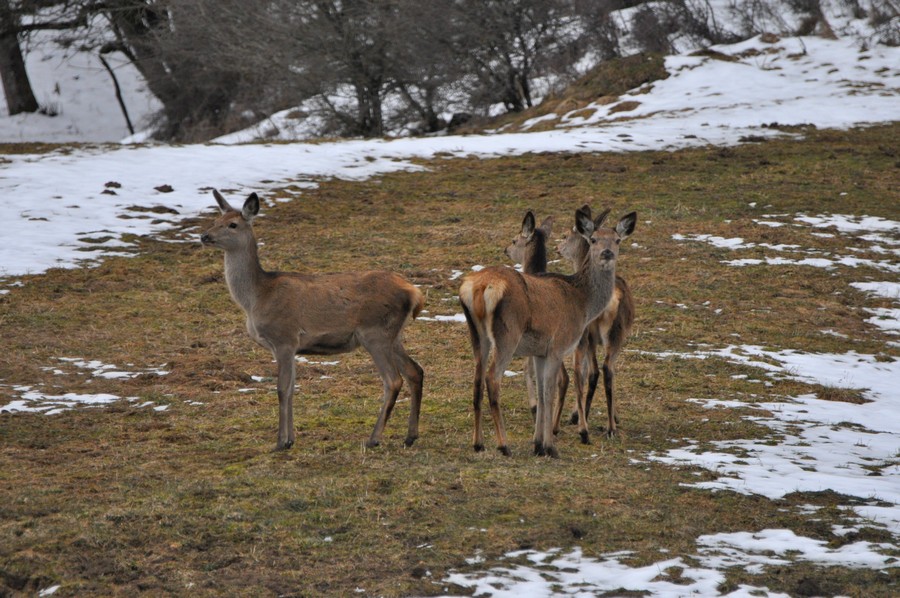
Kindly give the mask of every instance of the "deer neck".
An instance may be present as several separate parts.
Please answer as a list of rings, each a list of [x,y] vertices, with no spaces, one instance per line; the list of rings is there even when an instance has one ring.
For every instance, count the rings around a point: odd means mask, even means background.
[[[238,304],[249,314],[255,306],[264,272],[259,262],[256,243],[254,241],[249,250],[225,251],[225,278],[230,293],[234,301]]]
[[[575,277],[575,286],[580,288],[584,291],[585,301],[585,314],[587,323],[594,320],[604,311],[612,298],[615,290],[615,266],[605,268],[597,264],[593,264],[589,259],[585,259],[581,268]]]
[[[547,262],[546,241],[542,232],[537,230],[533,233],[538,236],[532,244],[523,261],[523,272],[531,274],[547,272]]]

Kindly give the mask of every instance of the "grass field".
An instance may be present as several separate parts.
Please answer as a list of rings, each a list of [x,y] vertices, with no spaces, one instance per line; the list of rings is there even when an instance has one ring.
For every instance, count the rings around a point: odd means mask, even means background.
[[[646,457],[684,443],[769,436],[771,431],[746,419],[743,410],[704,410],[690,398],[781,397],[810,393],[836,401],[860,401],[860,392],[777,379],[768,388],[734,376],[754,371],[722,360],[661,359],[652,353],[740,343],[833,354],[854,350],[888,360],[900,358],[895,338],[866,323],[865,307],[891,307],[891,300],[870,298],[847,283],[898,278],[868,267],[726,266],[732,250],[673,240],[672,235],[708,234],[845,254],[856,238],[812,236],[808,228],[758,226],[763,214],[840,213],[900,219],[900,125],[848,132],[806,131],[807,138],[667,153],[533,155],[487,160],[435,160],[423,172],[394,174],[363,182],[325,181],[294,201],[267,203],[255,225],[264,268],[307,272],[385,268],[398,271],[423,288],[429,316],[459,314],[455,271],[504,262],[503,248],[517,231],[526,208],[556,218],[555,238],[571,225],[574,209],[584,203],[613,207],[613,218],[637,209],[638,229],[621,250],[619,273],[629,280],[637,305],[636,326],[619,366],[620,439],[604,439],[601,400],[592,414],[593,444],[582,445],[573,426],[560,432],[558,461],[531,456],[531,421],[522,376],[505,378],[503,400],[512,457],[471,451],[471,356],[464,324],[418,320],[408,328],[405,346],[426,372],[420,440],[410,449],[403,448],[408,401],[399,403],[379,448],[364,449],[379,407],[380,383],[367,355],[361,352],[299,365],[295,414],[298,442],[290,451],[275,452],[277,405],[272,358],[246,336],[242,313],[227,295],[220,251],[201,247],[196,237],[214,216],[189,221],[163,239],[141,238],[134,257],[107,259],[95,269],[51,270],[0,297],[0,406],[20,397],[22,384],[49,394],[104,393],[137,399],[55,414],[0,412],[0,595],[32,594],[58,584],[57,596],[160,594],[336,596],[420,596],[467,592],[442,581],[449,572],[488,567],[512,550],[581,547],[587,557],[632,550],[625,562],[637,566],[666,557],[695,555],[698,535],[782,527],[837,547],[852,541],[897,542],[886,530],[867,526],[849,538],[832,532],[848,515],[836,506],[854,499],[826,492],[795,494],[779,500],[685,486],[714,476],[703,469],[665,466]],[[746,583],[796,595],[892,596],[900,592],[897,568],[887,571],[797,563],[752,574],[729,568],[721,592]],[[130,378],[104,378],[61,358],[95,360],[140,374]],[[857,243],[855,257],[885,260]],[[822,506],[812,518],[801,505]],[[740,257],[763,257],[761,246]]]

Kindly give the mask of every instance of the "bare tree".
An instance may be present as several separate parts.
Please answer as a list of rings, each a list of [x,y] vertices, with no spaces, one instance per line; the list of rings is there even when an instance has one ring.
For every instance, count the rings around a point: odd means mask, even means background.
[[[307,2],[296,2],[293,12],[297,50],[297,73],[309,91],[317,95],[335,120],[340,131],[349,135],[378,136],[385,132],[383,105],[385,97],[394,88],[394,80],[391,74],[395,64],[395,39],[391,34],[393,24],[400,16],[397,3],[374,0],[318,0]]]
[[[25,65],[24,55],[20,43],[21,37],[38,30],[61,30],[72,29],[86,26],[92,2],[82,2],[63,0],[0,0],[0,73],[8,110],[10,115],[26,112],[37,112],[40,108],[32,89]]]
[[[461,0],[454,3],[451,16],[456,27],[456,37],[452,40],[457,55],[467,57],[477,84],[472,90],[474,103],[484,105],[500,102],[511,113],[533,106],[532,80],[549,58],[561,52],[574,42],[579,32],[573,26],[572,4],[566,0]]]
[[[20,25],[20,16],[10,0],[0,0],[0,72],[8,110],[10,116],[24,112],[36,112],[39,106],[32,90],[25,66],[24,57],[19,43]]]

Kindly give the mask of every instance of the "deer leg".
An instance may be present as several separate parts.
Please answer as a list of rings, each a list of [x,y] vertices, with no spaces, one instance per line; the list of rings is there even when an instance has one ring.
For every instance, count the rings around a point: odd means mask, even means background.
[[[507,444],[507,440],[500,402],[501,377],[503,372],[508,363],[501,364],[496,361],[496,353],[488,369],[486,380],[486,385],[491,413],[498,445],[497,447],[499,452],[506,456],[510,456],[511,454]]]
[[[592,369],[592,365],[596,366],[596,342],[588,328],[583,334],[575,350],[573,362],[575,370],[576,390],[577,402],[570,418],[570,424],[577,425],[586,417],[590,402],[586,397],[585,380],[589,381],[587,395],[591,393],[590,386],[591,374],[596,368]]]
[[[525,377],[529,403],[533,420],[535,420],[537,408],[537,391],[535,375],[535,367],[533,358],[529,357],[525,359]]]
[[[543,399],[544,391],[543,379],[544,375],[544,364],[545,358],[533,357],[537,382],[537,390],[538,390],[536,415],[534,423],[533,443],[535,455],[543,455],[544,443],[544,428],[542,424],[545,411],[545,407]]]
[[[403,443],[408,447],[412,445],[418,437],[418,425],[420,414],[424,374],[422,367],[406,353],[405,349],[398,340],[395,344],[395,362],[400,373],[407,382],[411,395],[411,400],[407,438]]]
[[[484,372],[483,365],[487,357],[482,347],[481,336],[467,308],[463,302],[462,307],[467,324],[475,362],[475,367],[473,387],[473,417],[474,421],[473,442],[473,447],[476,452],[484,451],[484,443],[482,427],[481,406],[483,397],[484,381]]]
[[[534,438],[535,454],[542,456],[558,457],[558,452],[555,446],[555,438],[553,434],[553,403],[557,388],[557,382],[562,361],[552,356],[547,357],[535,357],[535,368],[537,373],[539,394],[538,399],[538,407]]]
[[[597,386],[599,380],[600,372],[598,361],[596,357],[596,348],[592,349],[589,357],[588,374],[588,386],[585,398],[585,418],[589,415],[590,410]]]
[[[613,392],[615,373],[615,361],[617,356],[617,352],[608,352],[605,358],[603,366],[604,386],[607,401],[608,421],[607,436],[611,438],[618,435],[618,430],[617,426],[619,422],[618,415]]]
[[[372,357],[383,383],[383,396],[382,405],[373,432],[366,444],[367,448],[374,448],[380,444],[384,428],[391,414],[402,386],[403,380],[392,358],[389,346],[385,347],[382,343],[374,343],[368,344],[363,341],[363,345]]]
[[[474,451],[479,452],[484,451],[484,442],[482,424],[482,404],[484,385],[484,380],[483,363],[480,354],[475,357],[476,362],[473,389],[473,414],[474,422],[473,443]]]
[[[557,397],[556,406],[553,423],[553,434],[558,436],[562,414],[564,408],[565,396],[569,385],[570,379],[565,367],[561,364],[557,378]]]
[[[570,417],[569,425],[577,425],[579,421],[580,405],[583,401],[584,397],[584,377],[586,370],[583,361],[583,350],[580,342],[575,351],[573,359],[574,380],[576,396],[576,403]]]
[[[589,354],[585,355],[583,366],[587,371],[588,382],[586,391],[582,398],[581,407],[579,417],[579,433],[583,444],[590,444],[589,435],[588,416],[596,389],[599,377],[599,369],[597,360],[595,350],[591,349]]]
[[[592,366],[595,359],[594,349],[589,338],[589,334],[585,333],[582,337],[576,350],[576,375],[578,376],[577,391],[578,395],[577,400],[576,411],[572,416],[572,422],[578,425],[581,442],[585,444],[590,444],[587,417],[589,407],[590,385],[590,379],[593,371]],[[584,386],[586,376],[588,380],[588,389],[586,393]]]
[[[279,417],[278,436],[276,450],[285,450],[291,448],[295,441],[295,434],[293,426],[293,417],[292,402],[296,376],[294,356],[294,351],[279,353],[276,359],[278,366],[278,374],[277,387],[279,403]]]

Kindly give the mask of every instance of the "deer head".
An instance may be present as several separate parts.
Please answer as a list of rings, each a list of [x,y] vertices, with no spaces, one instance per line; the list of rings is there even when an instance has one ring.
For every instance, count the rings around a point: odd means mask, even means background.
[[[530,209],[523,219],[521,231],[505,250],[506,255],[514,262],[522,265],[526,271],[536,268],[541,271],[546,270],[546,241],[552,233],[553,217],[547,217],[538,229],[536,226],[536,218]]]
[[[208,230],[201,235],[201,242],[205,245],[215,246],[226,251],[244,250],[250,242],[255,246],[256,242],[252,232],[251,222],[258,215],[260,208],[259,198],[255,192],[250,194],[246,200],[241,210],[237,210],[230,205],[218,191],[212,191],[222,214],[215,220]]]
[[[600,269],[614,269],[617,258],[621,241],[632,234],[636,225],[636,212],[627,213],[613,228],[606,228],[602,226],[611,209],[605,210],[594,219],[591,215],[591,209],[587,204],[576,211],[576,225],[557,246],[558,252],[565,258],[571,261],[578,268],[588,259],[596,264]]]

